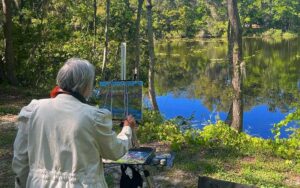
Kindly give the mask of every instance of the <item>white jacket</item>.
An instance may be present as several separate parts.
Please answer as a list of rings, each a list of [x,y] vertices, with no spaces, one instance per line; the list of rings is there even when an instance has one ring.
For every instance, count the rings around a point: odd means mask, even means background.
[[[18,132],[14,144],[14,154],[12,166],[16,175],[16,187],[40,188],[44,187],[67,188],[107,188],[104,176],[102,158],[115,160],[123,156],[131,145],[131,136],[132,134],[130,126],[124,126],[121,132],[118,136],[112,130],[112,121],[111,113],[105,109],[99,109],[82,103],[71,95],[63,94],[59,94],[56,98],[35,100],[21,110],[18,119]]]

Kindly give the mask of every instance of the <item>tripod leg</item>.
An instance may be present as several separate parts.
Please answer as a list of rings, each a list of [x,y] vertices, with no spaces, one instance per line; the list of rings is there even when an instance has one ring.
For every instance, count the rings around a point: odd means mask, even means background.
[[[149,171],[146,169],[143,170],[146,181],[149,188],[154,188],[154,185],[153,180],[151,176]]]

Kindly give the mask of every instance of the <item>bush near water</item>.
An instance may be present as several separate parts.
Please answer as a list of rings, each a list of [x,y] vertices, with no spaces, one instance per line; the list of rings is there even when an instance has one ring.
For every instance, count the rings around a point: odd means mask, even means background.
[[[243,132],[239,133],[220,120],[215,124],[211,124],[204,127],[203,130],[197,130],[192,128],[182,131],[179,124],[172,120],[164,120],[158,112],[152,111],[145,111],[143,124],[139,128],[138,132],[139,140],[143,143],[158,141],[162,141],[170,143],[173,150],[176,151],[180,150],[184,148],[194,149],[203,147],[208,148],[219,148],[221,147],[236,153],[244,155],[247,154],[256,154],[258,153],[276,157],[280,157],[289,160],[296,160],[300,163],[300,129],[292,128],[286,130],[292,132],[288,138],[280,138],[280,130],[284,128],[291,121],[299,122],[300,118],[300,110],[297,109],[283,120],[279,123],[274,125],[272,132],[274,133],[274,139],[267,139],[251,136]]]

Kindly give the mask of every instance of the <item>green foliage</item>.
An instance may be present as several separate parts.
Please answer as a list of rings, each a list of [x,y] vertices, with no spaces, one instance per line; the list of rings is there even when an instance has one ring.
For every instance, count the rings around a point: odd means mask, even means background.
[[[98,79],[103,79],[99,73],[102,61],[102,55],[104,39],[105,13],[105,1],[98,2],[95,21],[96,25],[96,36],[94,36],[94,20],[93,1],[75,1],[63,0],[47,1],[29,0],[21,3],[18,10],[13,9],[13,40],[17,75],[20,85],[46,88],[55,84],[55,76],[58,69],[65,60],[71,57],[80,57],[89,59],[97,68]],[[178,1],[155,1],[153,8],[153,25],[156,38],[188,38],[200,36],[224,36],[227,29],[226,7],[223,1],[191,1],[182,0]],[[285,39],[294,38],[299,30],[300,24],[299,18],[300,4],[298,0],[268,1],[250,0],[240,0],[239,8],[242,24],[257,24],[264,29],[275,28],[270,31],[265,32],[264,35],[275,37],[281,36]],[[109,79],[117,79],[119,74],[119,44],[124,41],[128,42],[128,54],[135,53],[134,44],[136,11],[137,5],[136,1],[122,1],[112,0],[111,4],[109,32],[109,61],[108,65]],[[145,6],[141,20],[141,70],[140,75],[143,80],[147,80],[147,49],[146,32],[146,21]],[[3,45],[4,37],[2,27],[0,33],[1,43],[0,47],[2,58],[5,50]],[[128,68],[133,69],[135,58],[128,56]],[[250,28],[246,28],[252,33],[257,32]],[[5,19],[1,13],[0,20]]]
[[[186,148],[177,152],[174,165],[175,171],[181,170],[185,172],[185,174],[195,174],[196,178],[200,174],[204,176],[230,181],[238,183],[255,185],[259,187],[292,187],[296,185],[291,176],[298,176],[299,167],[299,163],[293,160],[286,160],[279,157],[275,157],[271,154],[254,151],[250,153],[245,153],[241,151],[232,150],[225,147],[216,147],[212,148],[202,147],[202,145],[198,145],[198,148],[191,150],[190,147]],[[256,145],[257,150],[263,150],[264,146]]]
[[[283,120],[276,124],[274,124],[274,127],[272,131],[275,136],[274,135],[275,140],[279,140],[280,138],[280,130],[284,127],[286,127],[289,123],[294,121],[298,121],[299,124],[300,118],[300,109],[296,109],[295,111],[287,115],[284,120]],[[295,136],[294,134],[296,133],[294,133],[290,136]],[[293,130],[295,129],[291,129],[289,130]]]
[[[291,39],[295,39],[298,35],[296,33],[292,32],[284,32],[282,36],[283,39],[287,39],[287,40]]]
[[[180,134],[180,130],[178,126],[171,122],[163,122],[163,120],[159,113],[157,112],[145,111],[147,112],[143,114],[144,119],[143,123],[139,128],[138,134],[139,140],[143,143],[154,141],[166,141],[171,143],[173,148],[176,149],[180,149],[182,144],[184,140],[183,136]]]
[[[143,123],[153,123],[159,125],[163,123],[164,119],[158,111],[148,110],[150,109],[144,109],[143,112]]]
[[[284,120],[276,124],[274,124],[272,131],[274,135],[275,143],[275,149],[276,154],[285,158],[290,158],[294,157],[295,159],[300,160],[300,127],[299,129],[300,121],[300,109],[298,106],[295,111],[287,115]],[[290,136],[288,138],[282,139],[280,137],[281,131],[287,131],[291,132]],[[290,124],[298,125],[291,128],[286,128],[288,129],[283,130],[283,128],[288,126]]]
[[[240,0],[239,3],[239,11],[241,16],[241,20],[243,24],[256,24],[262,27],[267,29],[272,28],[279,29],[285,31],[297,31],[299,26],[299,16],[300,2],[297,0],[275,0],[271,1],[247,0]],[[250,28],[249,30],[256,30]]]
[[[263,37],[268,37],[277,38],[281,38],[282,34],[282,31],[279,29],[270,29],[268,30],[263,33],[262,34]]]
[[[287,139],[279,139],[277,136],[275,140],[264,139],[256,137],[253,137],[245,133],[239,133],[220,120],[215,124],[207,125],[201,130],[189,129],[182,132],[181,125],[175,123],[171,120],[163,122],[157,112],[153,113],[148,112],[143,116],[148,120],[139,127],[138,135],[141,142],[165,141],[171,144],[171,147],[176,151],[185,148],[193,148],[202,147],[214,149],[222,148],[238,155],[253,154],[262,154],[270,156],[279,156],[288,159],[300,159],[300,135],[299,129],[295,129],[292,135]],[[284,120],[285,123],[291,119],[295,120],[295,116],[299,121],[299,111],[297,111],[292,115],[288,116],[287,120]]]
[[[206,9],[204,2],[200,1],[195,1],[191,2],[187,1],[179,1],[173,4],[166,1],[157,2],[158,6],[154,7],[153,23],[155,35],[158,38],[187,38],[194,37],[198,32],[202,28],[206,25],[204,18],[208,13],[207,7]]]
[[[226,31],[227,33],[227,22],[223,21],[215,21],[211,20],[209,25],[208,25],[207,29],[212,36],[215,37],[221,37],[223,36]]]
[[[265,140],[261,138],[256,137],[252,137],[249,135],[245,133],[239,133],[235,130],[230,127],[223,122],[219,121],[214,125],[209,125],[204,127],[200,134],[203,138],[204,140],[204,144],[209,147],[215,148],[216,147],[221,147],[226,148],[232,151],[244,153],[252,153],[256,152],[269,153],[272,151],[272,147],[270,144],[270,140]]]
[[[291,39],[295,39],[297,36],[297,34],[293,32],[282,32],[282,30],[278,29],[270,29],[262,33],[262,36],[265,37],[276,39],[284,39],[288,40]]]

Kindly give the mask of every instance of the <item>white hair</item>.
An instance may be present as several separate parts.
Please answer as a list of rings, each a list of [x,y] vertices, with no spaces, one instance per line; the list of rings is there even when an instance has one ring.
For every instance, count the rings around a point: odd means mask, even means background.
[[[94,82],[95,70],[94,66],[86,60],[77,58],[70,58],[72,59],[68,59],[65,63],[60,69],[57,75],[56,82],[57,80],[57,85],[64,90],[68,91],[77,92],[82,95],[88,90],[92,91],[93,83]]]

